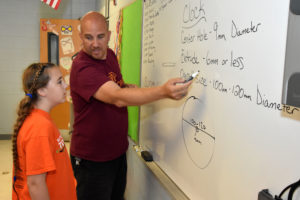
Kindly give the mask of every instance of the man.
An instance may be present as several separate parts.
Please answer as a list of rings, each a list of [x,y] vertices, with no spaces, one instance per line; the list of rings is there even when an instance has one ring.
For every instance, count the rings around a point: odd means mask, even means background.
[[[119,200],[124,199],[124,193],[126,185],[126,176],[127,168],[126,153],[128,146],[127,132],[128,124],[127,106],[132,105],[143,105],[164,98],[169,98],[177,100],[182,98],[186,95],[191,82],[185,83],[183,79],[179,78],[171,79],[164,84],[160,86],[149,88],[138,88],[133,85],[124,84],[116,57],[112,50],[108,48],[108,44],[111,34],[107,26],[104,16],[97,12],[89,12],[81,18],[81,30],[80,37],[82,41],[83,47],[73,62],[70,79],[71,93],[74,106],[75,118],[70,149],[72,164],[75,176],[77,180],[77,194],[79,200],[97,199],[106,200],[114,199]]]

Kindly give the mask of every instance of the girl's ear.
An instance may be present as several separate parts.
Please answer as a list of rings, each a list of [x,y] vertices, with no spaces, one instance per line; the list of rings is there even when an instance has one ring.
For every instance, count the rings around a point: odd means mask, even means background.
[[[47,93],[47,90],[44,86],[43,88],[39,88],[37,91],[37,94],[42,97],[45,97]]]

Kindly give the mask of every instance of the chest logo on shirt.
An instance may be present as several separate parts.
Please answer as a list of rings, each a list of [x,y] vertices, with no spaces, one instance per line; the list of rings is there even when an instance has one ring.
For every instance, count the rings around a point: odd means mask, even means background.
[[[124,82],[123,79],[122,79],[118,81],[117,82],[117,77],[116,73],[112,72],[109,72],[108,75],[109,78],[113,81],[117,83],[120,87],[124,86]]]
[[[64,151],[65,146],[64,141],[62,137],[63,136],[60,136],[56,139],[58,144],[59,148],[57,151],[56,149],[56,153],[59,153]]]

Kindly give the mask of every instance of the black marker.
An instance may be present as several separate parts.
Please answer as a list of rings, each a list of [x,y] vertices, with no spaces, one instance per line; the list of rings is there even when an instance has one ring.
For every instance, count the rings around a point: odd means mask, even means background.
[[[198,72],[193,73],[191,76],[186,79],[185,79],[184,83],[185,83],[192,80],[197,76],[200,71],[196,71]]]

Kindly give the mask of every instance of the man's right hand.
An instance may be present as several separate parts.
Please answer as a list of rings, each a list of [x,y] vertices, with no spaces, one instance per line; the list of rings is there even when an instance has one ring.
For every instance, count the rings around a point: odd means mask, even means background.
[[[186,96],[187,95],[189,86],[192,84],[192,81],[187,81],[189,82],[184,83],[185,80],[182,78],[173,78],[169,80],[163,85],[162,86],[168,98],[174,99],[175,100],[179,100]]]

